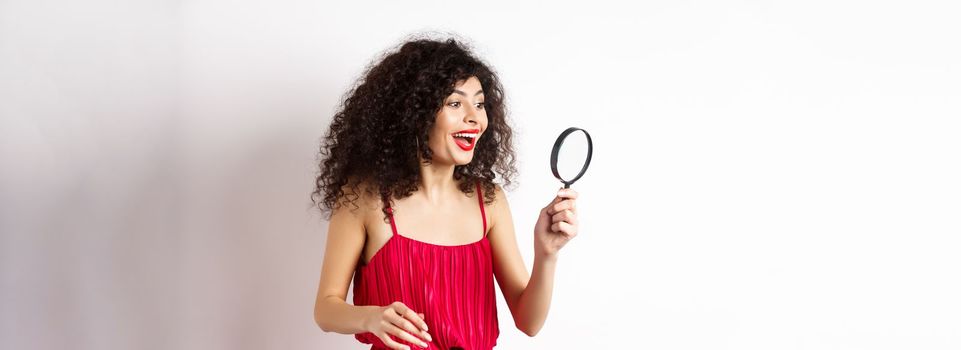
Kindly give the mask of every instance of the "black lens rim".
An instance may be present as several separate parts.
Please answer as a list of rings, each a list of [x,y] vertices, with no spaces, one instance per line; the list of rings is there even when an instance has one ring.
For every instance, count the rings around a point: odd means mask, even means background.
[[[592,139],[590,135],[586,130],[576,127],[570,127],[560,134],[554,143],[551,155],[551,168],[553,175],[565,185],[564,188],[569,188],[570,186],[584,175],[590,164],[592,157]],[[587,151],[587,156],[580,172],[572,180],[566,180],[561,177],[557,168],[557,163],[559,151],[563,144],[565,139],[571,134],[578,131],[583,132],[587,139],[588,150]]]

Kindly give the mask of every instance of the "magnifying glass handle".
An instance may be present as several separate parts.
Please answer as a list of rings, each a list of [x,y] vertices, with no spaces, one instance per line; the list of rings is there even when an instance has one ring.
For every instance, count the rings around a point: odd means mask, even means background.
[[[570,188],[570,184],[568,183],[564,183],[564,189],[566,189]]]

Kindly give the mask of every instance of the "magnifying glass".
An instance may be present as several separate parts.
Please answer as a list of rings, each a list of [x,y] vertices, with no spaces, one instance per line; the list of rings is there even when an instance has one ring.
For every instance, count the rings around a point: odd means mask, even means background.
[[[551,168],[553,175],[563,183],[565,188],[570,188],[570,185],[582,177],[586,171],[590,163],[592,155],[592,141],[589,133],[585,130],[575,127],[570,127],[560,134],[554,144],[551,155]]]

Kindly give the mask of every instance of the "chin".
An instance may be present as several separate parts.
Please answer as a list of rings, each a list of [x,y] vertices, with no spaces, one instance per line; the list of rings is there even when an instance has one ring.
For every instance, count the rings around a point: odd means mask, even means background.
[[[451,163],[456,166],[460,166],[469,164],[473,159],[474,155],[473,151],[469,152],[465,152],[454,145],[452,149],[448,149],[450,153],[448,153],[451,157]]]

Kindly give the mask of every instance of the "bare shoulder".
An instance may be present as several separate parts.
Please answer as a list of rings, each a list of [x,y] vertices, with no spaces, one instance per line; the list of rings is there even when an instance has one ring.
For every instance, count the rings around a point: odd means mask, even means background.
[[[496,205],[501,202],[506,200],[506,195],[504,190],[500,184],[495,183],[494,185],[494,189],[495,199],[493,203],[490,204],[492,205]]]
[[[356,186],[350,185],[346,185],[342,187],[342,195],[338,198],[337,207],[333,212],[343,214],[349,214],[352,218],[363,222],[370,218],[374,213],[379,213],[380,209],[380,198],[376,195],[376,191],[372,185],[365,183],[361,183]]]
[[[490,204],[493,206],[498,206],[496,205],[507,206],[508,202],[507,196],[505,191],[500,184],[494,183],[494,191],[495,197],[493,203]]]
[[[490,225],[492,228],[497,225],[498,221],[510,221],[510,208],[506,194],[503,188],[498,184],[494,184],[494,199],[492,203],[485,205],[488,209],[490,220]]]

